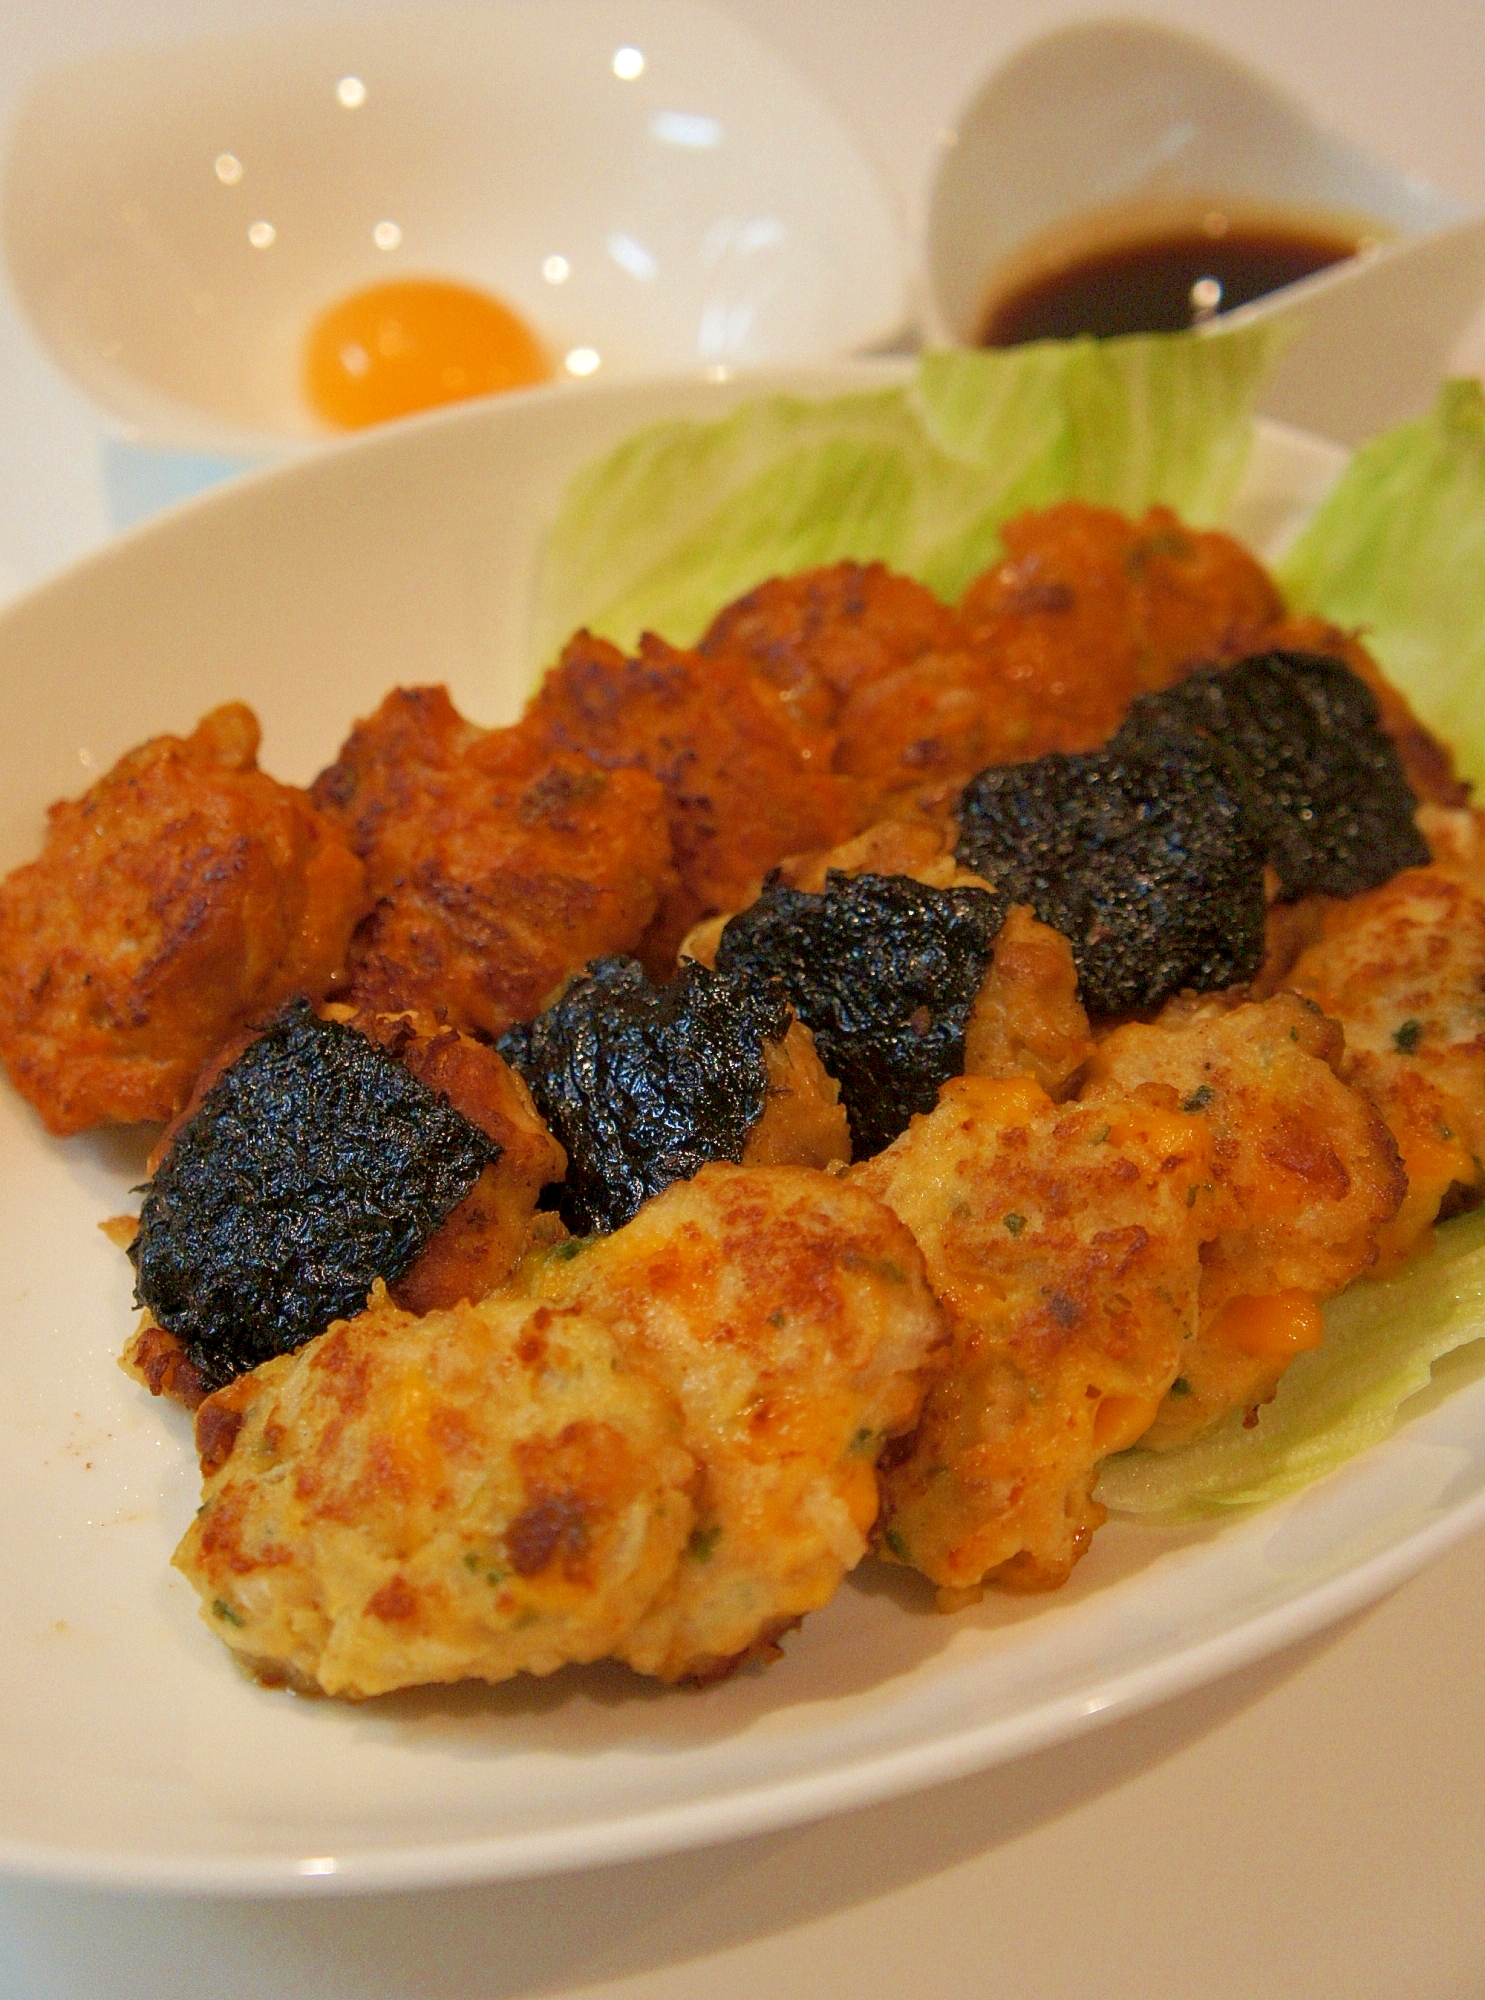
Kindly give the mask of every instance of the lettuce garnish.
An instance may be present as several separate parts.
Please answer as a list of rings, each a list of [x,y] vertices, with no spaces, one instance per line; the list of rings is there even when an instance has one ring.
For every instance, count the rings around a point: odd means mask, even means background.
[[[1444,1225],[1400,1271],[1387,1279],[1358,1281],[1325,1308],[1325,1343],[1295,1360],[1251,1429],[1236,1412],[1203,1438],[1168,1455],[1133,1449],[1105,1462],[1097,1497],[1117,1511],[1177,1520],[1272,1501],[1311,1482],[1390,1433],[1405,1402],[1429,1384],[1434,1363],[1485,1334],[1485,1209]]]
[[[1386,433],[1361,448],[1279,569],[1279,581],[1292,605],[1362,631],[1366,643],[1424,720],[1454,747],[1461,770],[1471,778],[1485,779],[1485,483],[1485,393],[1474,379],[1446,382],[1428,415]]]
[[[667,422],[647,427],[574,477],[546,542],[537,598],[534,651],[544,666],[571,631],[583,625],[626,648],[647,628],[680,646],[695,642],[719,608],[769,576],[846,558],[882,560],[952,599],[997,556],[1000,524],[1024,509],[1075,496],[1136,512],[1162,501],[1196,524],[1218,520],[1250,450],[1252,403],[1285,336],[1262,324],[1218,337],[1175,335],[1041,343],[1014,350],[928,354],[904,386],[818,401],[776,395],[748,403],[723,420]]]
[[[535,656],[543,666],[570,632],[583,624],[628,648],[647,627],[679,645],[695,642],[720,607],[767,577],[845,558],[882,560],[952,599],[999,554],[999,527],[1021,510],[1075,497],[1137,513],[1164,502],[1194,524],[1220,523],[1250,450],[1253,406],[1284,336],[1262,326],[1231,332],[1040,344],[1007,351],[926,355],[905,385],[818,402],[779,396],[748,403],[720,422],[665,422],[642,431],[575,477],[548,538],[537,599]],[[1447,383],[1428,416],[1383,435],[1357,453],[1279,569],[1290,605],[1358,630],[1427,722],[1453,744],[1463,771],[1485,780],[1485,397],[1478,382]],[[1358,1283],[1326,1309],[1326,1344],[1295,1362],[1253,1429],[1234,1419],[1179,1453],[1124,1453],[1105,1467],[1099,1495],[1117,1510],[1175,1519],[1270,1501],[1313,1480],[1387,1434],[1442,1357],[1485,1336],[1485,1213],[1451,1223],[1396,1277]]]

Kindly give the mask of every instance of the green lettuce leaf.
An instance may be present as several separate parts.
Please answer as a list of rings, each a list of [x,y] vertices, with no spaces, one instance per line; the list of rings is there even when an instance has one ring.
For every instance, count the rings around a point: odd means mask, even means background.
[[[1426,722],[1454,746],[1463,773],[1485,780],[1485,477],[1485,393],[1473,379],[1447,382],[1428,416],[1383,434],[1360,450],[1280,567],[1280,583],[1293,606],[1362,630],[1365,642]]]
[[[1263,325],[1214,336],[1178,335],[1040,344],[1010,351],[927,355],[903,387],[819,401],[780,396],[758,399],[717,422],[669,422],[649,427],[577,474],[545,543],[534,624],[534,656],[544,665],[572,630],[585,626],[629,648],[647,628],[680,645],[695,642],[720,606],[770,576],[845,558],[885,561],[952,599],[998,555],[1000,524],[1023,509],[1077,496],[1136,512],[1162,501],[1196,523],[1218,519],[1249,452],[1253,401],[1284,336]]]
[[[1202,1439],[1168,1455],[1132,1449],[1105,1462],[1097,1491],[1102,1502],[1118,1512],[1178,1520],[1269,1502],[1306,1485],[1392,1432],[1409,1399],[1428,1386],[1436,1362],[1485,1335],[1485,1209],[1446,1225],[1396,1276],[1358,1282],[1325,1308],[1325,1343],[1296,1360],[1250,1430],[1237,1412]]]
[[[1040,343],[1012,350],[935,353],[923,356],[911,394],[934,443],[987,469],[1015,466],[1016,505],[1046,504],[1070,496],[1133,513],[1161,501],[1198,525],[1218,521],[1250,453],[1254,400],[1289,335],[1288,329],[1260,326],[1208,336],[1186,334]],[[1039,487],[1036,498],[1019,499],[1019,488]]]

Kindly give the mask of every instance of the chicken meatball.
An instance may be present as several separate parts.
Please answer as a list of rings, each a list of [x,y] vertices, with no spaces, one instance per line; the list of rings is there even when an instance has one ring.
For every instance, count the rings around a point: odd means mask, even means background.
[[[333,1318],[358,1310],[376,1279],[390,1283],[394,1302],[419,1313],[482,1297],[509,1273],[527,1246],[539,1192],[565,1170],[565,1155],[539,1119],[525,1085],[494,1050],[433,1021],[407,1016],[361,1019],[333,1006],[321,1017],[300,1000],[205,1070],[190,1103],[156,1148],[139,1228],[127,1246],[146,1316],[123,1357],[124,1368],[152,1390],[194,1407],[208,1390],[323,1331]]]
[[[298,992],[319,998],[342,966],[352,930],[368,905],[364,869],[339,830],[305,795],[257,770],[258,723],[247,707],[234,703],[208,714],[188,739],[162,735],[128,753],[80,799],[53,805],[43,854],[0,884],[0,1051],[14,1083],[56,1135],[74,1134],[98,1123],[167,1120],[181,1108],[203,1063],[244,1026]]]
[[[1319,939],[1299,956],[1286,982],[1342,1025],[1346,1047],[1341,1074],[1379,1110],[1398,1144],[1407,1178],[1407,1198],[1382,1235],[1382,1262],[1392,1267],[1440,1216],[1474,1204],[1485,1187],[1485,880],[1452,861],[1406,871],[1381,888],[1329,906]]]
[[[551,1672],[569,1661],[591,1661],[616,1650],[672,1575],[693,1528],[692,1465],[675,1402],[631,1362],[603,1319],[579,1308],[504,1297],[414,1318],[381,1295],[355,1320],[338,1323],[306,1348],[265,1364],[204,1402],[196,1419],[205,1476],[204,1503],[173,1559],[202,1597],[202,1617],[261,1679],[356,1699],[415,1684]]]
[[[931,1390],[911,1442],[886,1456],[881,1547],[890,1558],[917,1568],[950,1594],[976,1589],[986,1579],[1016,1589],[1050,1589],[1065,1581],[1106,1515],[1091,1493],[1102,1458],[1134,1441],[1152,1422],[1196,1327],[1201,1243],[1216,1230],[1211,1134],[1198,1118],[1166,1106],[1159,1091],[1096,1107],[1054,1104],[1029,1076],[996,1079],[965,1076],[944,1086],[935,1111],[915,1118],[894,1145],[850,1175],[905,1220],[924,1255],[931,1284],[950,1317],[953,1343],[948,1367]]]
[[[627,1227],[590,1245],[558,1247],[531,1281],[540,1297],[579,1305],[614,1328],[626,1354],[674,1396],[683,1414],[685,1446],[700,1466],[696,1524],[675,1577],[617,1649],[633,1666],[666,1680],[714,1677],[751,1653],[769,1654],[781,1633],[827,1601],[864,1552],[879,1508],[875,1465],[885,1445],[914,1425],[944,1337],[942,1317],[925,1280],[922,1259],[907,1230],[880,1202],[830,1176],[804,1169],[712,1166],[650,1202]]]
[[[943,1340],[943,1323],[908,1231],[870,1196],[809,1169],[712,1167],[655,1199],[615,1235],[534,1254],[509,1292],[416,1319],[376,1292],[367,1311],[208,1397],[196,1416],[206,1497],[175,1558],[202,1598],[204,1618],[261,1678],[356,1698],[425,1682],[504,1677],[612,1655],[665,1680],[714,1678],[750,1655],[771,1657],[783,1632],[830,1597],[865,1549],[878,1507],[875,1465],[885,1443],[914,1425]]]
[[[590,958],[635,947],[675,881],[661,787],[642,769],[602,770],[583,756],[552,752],[528,729],[481,731],[459,716],[442,687],[394,691],[371,718],[357,725],[336,762],[317,778],[312,795],[365,859],[376,905],[351,942],[349,998],[365,1013],[429,1010],[457,1028],[495,1038],[516,1022],[530,1019]]]
[[[759,876],[788,853],[841,840],[856,830],[863,818],[860,794],[850,782],[831,773],[832,738],[791,713],[774,684],[730,653],[704,659],[646,635],[634,659],[588,634],[578,634],[546,677],[529,710],[527,724],[553,752],[580,752],[612,773],[650,774],[663,788],[680,885],[667,894],[638,953],[654,977],[672,969],[681,940],[694,923],[711,912],[736,907]]]
[[[924,586],[877,563],[843,562],[770,579],[720,611],[697,648],[705,657],[741,659],[777,686],[793,712],[815,727],[832,728],[845,701],[856,691],[929,654],[941,657],[962,645],[963,635],[955,614]]]
[[[1248,1410],[1268,1399],[1297,1353],[1318,1344],[1323,1330],[1319,1306],[1376,1263],[1381,1232],[1396,1212],[1406,1188],[1396,1146],[1370,1102],[1342,1080],[1344,1038],[1339,1025],[1290,992],[1256,1005],[1176,1004],[1153,1025],[1128,1024],[1099,1043],[1080,1103],[1117,1105],[1140,1086],[1163,1086],[1182,1110],[1209,1125],[1212,1139],[1212,1173],[1222,1229],[1204,1246],[1197,1333],[1184,1348],[1180,1372],[1142,1444],[1159,1450],[1183,1443],[1234,1409]]]

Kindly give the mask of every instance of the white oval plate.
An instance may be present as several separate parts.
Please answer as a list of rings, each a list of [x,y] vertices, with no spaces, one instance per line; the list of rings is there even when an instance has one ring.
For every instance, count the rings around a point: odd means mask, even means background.
[[[1485,1517],[1485,1380],[1463,1387],[1383,1446],[1286,1504],[1227,1524],[1177,1532],[1112,1522],[1062,1593],[936,1616],[914,1578],[868,1563],[788,1643],[782,1663],[700,1693],[667,1691],[610,1668],[342,1706],[259,1689],[241,1678],[168,1561],[200,1492],[183,1413],[152,1402],[113,1365],[131,1324],[129,1266],[94,1225],[127,1207],[144,1162],[142,1134],[49,1141],[28,1110],[0,1085],[0,1571],[7,1581],[0,1672],[0,1867],[75,1881],[214,1892],[406,1886],[541,1873],[699,1844],[803,1820],[1005,1760],[1243,1664],[1373,1599]],[[839,369],[732,382],[655,384],[486,405],[399,427],[204,498],[121,541],[0,617],[0,674],[9,726],[0,745],[0,866],[35,851],[42,808],[150,733],[185,730],[211,704],[239,695],[261,712],[268,768],[305,780],[394,681],[449,679],[459,705],[486,722],[518,711],[526,600],[540,533],[572,468],[637,425],[661,415],[715,414],[763,386],[822,393],[893,378],[889,370]],[[1238,526],[1271,550],[1335,474],[1336,448],[1266,426],[1238,511]]]

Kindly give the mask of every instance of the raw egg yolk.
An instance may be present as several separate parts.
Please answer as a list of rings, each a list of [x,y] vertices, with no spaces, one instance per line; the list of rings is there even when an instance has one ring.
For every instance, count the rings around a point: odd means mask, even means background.
[[[308,403],[320,418],[340,428],[358,428],[461,399],[539,383],[552,375],[551,362],[533,333],[515,313],[495,299],[466,286],[447,281],[410,279],[374,285],[328,308],[311,329],[306,351],[305,382]]]

